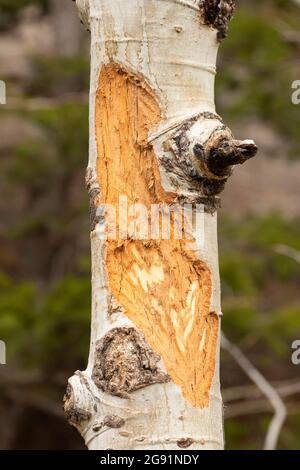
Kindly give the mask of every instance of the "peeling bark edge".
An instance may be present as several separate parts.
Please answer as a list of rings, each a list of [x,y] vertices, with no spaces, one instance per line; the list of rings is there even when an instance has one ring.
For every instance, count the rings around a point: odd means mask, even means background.
[[[233,16],[235,8],[234,0],[199,0],[199,7],[205,24],[210,26],[214,28],[218,31],[217,36],[218,41],[221,41],[226,38],[228,30],[229,23]]]
[[[125,424],[125,420],[117,415],[112,414],[104,417],[103,421],[99,422],[97,422],[93,425],[92,429],[94,432],[98,432],[104,427],[106,427],[114,429],[118,429],[124,426]]]
[[[78,11],[80,22],[85,26],[86,26],[87,31],[91,32],[90,31],[90,4],[89,0],[73,0],[71,1],[76,2],[76,4]]]
[[[98,204],[97,204],[99,196],[101,195],[101,191],[99,185],[97,177],[96,172],[92,167],[88,167],[86,171],[86,178],[85,176],[86,183],[86,187],[88,192],[89,198],[90,217],[90,221],[91,231],[93,231],[101,220],[101,217],[97,213]]]
[[[112,329],[101,339],[96,343],[95,360],[92,374],[92,378],[97,387],[103,391],[121,398],[130,398],[129,393],[153,384],[170,382],[170,377],[161,370],[158,365],[160,358],[150,347],[146,341],[143,333],[133,328],[125,327]]]
[[[68,422],[74,427],[79,428],[82,423],[90,420],[92,416],[89,411],[79,407],[76,402],[74,393],[73,388],[69,382],[67,388],[67,389],[63,398],[63,405],[64,413]]]

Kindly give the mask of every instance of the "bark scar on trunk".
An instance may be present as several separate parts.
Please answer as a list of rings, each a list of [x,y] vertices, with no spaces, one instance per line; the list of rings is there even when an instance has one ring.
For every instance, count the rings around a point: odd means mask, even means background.
[[[144,335],[152,350],[160,356],[173,382],[179,386],[185,398],[195,407],[207,407],[209,403],[209,394],[215,370],[219,319],[217,314],[211,314],[212,276],[209,266],[198,257],[196,239],[164,239],[160,233],[158,239],[142,240],[131,238],[129,233],[128,239],[107,240],[105,261],[109,288],[118,304],[124,308],[124,313]],[[139,203],[146,207],[149,215],[154,204],[172,206],[180,200],[180,194],[166,191],[162,185],[157,155],[148,140],[150,131],[163,122],[164,116],[155,92],[141,75],[135,74],[116,63],[111,63],[102,67],[97,91],[95,117],[98,155],[97,162],[98,181],[101,188],[101,202],[118,208],[120,196],[126,196],[128,205]],[[141,367],[137,348],[124,331],[119,339],[110,338],[108,342],[108,363],[112,363],[107,372],[101,361],[107,354],[102,342],[97,347],[97,365],[94,369],[95,380],[99,387],[120,396],[126,396],[130,391],[166,378],[156,370],[154,356],[146,356],[151,367]],[[132,365],[126,358],[118,344],[120,340],[129,348],[127,353],[132,355]],[[118,354],[122,360],[122,371],[118,370],[116,363]],[[171,233],[174,234],[174,219],[170,218]],[[137,369],[138,381],[133,378],[133,368]]]
[[[147,343],[143,334],[133,328],[124,328],[115,328],[110,331],[101,339],[97,342],[95,356],[92,378],[97,386],[102,390],[116,396],[123,398],[130,398],[129,393],[147,386],[158,383],[164,383],[170,380],[168,375],[161,371],[158,365],[160,358],[158,354],[154,353]]]

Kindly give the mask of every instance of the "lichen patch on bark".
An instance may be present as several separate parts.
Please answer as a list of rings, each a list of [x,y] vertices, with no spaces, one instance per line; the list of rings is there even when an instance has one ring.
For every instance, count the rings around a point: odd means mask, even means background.
[[[93,428],[92,428],[94,432],[98,432],[105,426],[109,428],[116,429],[120,428],[125,425],[125,420],[119,416],[111,414],[104,417],[103,421],[94,423]]]
[[[212,293],[212,275],[207,265],[197,257],[190,240],[160,239],[146,241],[130,239],[122,240],[106,240],[106,265],[109,288],[118,304],[122,306],[126,315],[145,336],[150,346],[163,360],[168,373],[173,381],[179,386],[186,399],[195,407],[206,407],[209,403],[209,394],[215,370],[217,339],[219,326],[218,316],[210,313],[210,305]],[[152,147],[148,142],[148,133],[163,120],[163,114],[156,94],[141,76],[134,74],[113,63],[102,67],[96,99],[96,132],[98,156],[97,169],[102,203],[118,206],[119,196],[127,195],[128,205],[141,202],[150,212],[151,205],[165,203],[170,205],[176,202],[176,194],[166,192],[162,186],[157,158]],[[115,338],[108,337],[97,345],[97,364],[94,369],[93,378],[101,389],[124,396],[135,389],[146,385],[148,378],[153,383],[164,378],[155,366],[154,356],[142,355],[149,363],[147,379],[139,357],[141,350],[133,339],[133,332],[127,335],[123,332]],[[106,374],[103,360],[113,365]],[[127,353],[117,343],[126,343]],[[121,360],[123,373],[117,369]],[[175,223],[171,220],[171,234]],[[131,357],[129,365],[126,353]],[[138,379],[133,378],[137,372]]]

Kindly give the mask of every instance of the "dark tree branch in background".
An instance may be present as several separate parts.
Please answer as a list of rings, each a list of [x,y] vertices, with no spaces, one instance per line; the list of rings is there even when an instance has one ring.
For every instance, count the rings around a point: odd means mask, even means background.
[[[278,244],[274,246],[274,251],[277,252],[277,253],[288,257],[299,263],[300,263],[300,251],[297,250],[286,245]]]
[[[256,385],[269,401],[275,412],[269,427],[264,444],[264,450],[275,450],[277,446],[279,436],[287,414],[287,411],[284,403],[277,391],[253,365],[238,347],[230,342],[223,334],[221,340],[221,345],[223,349],[227,351],[245,373]]]
[[[261,391],[254,385],[243,385],[241,386],[231,387],[226,389],[223,391],[224,401],[227,403],[233,402],[239,400],[254,400],[260,398],[262,395]],[[300,394],[300,382],[294,380],[281,383],[272,383],[272,385],[277,391],[281,397],[288,397],[292,395]]]

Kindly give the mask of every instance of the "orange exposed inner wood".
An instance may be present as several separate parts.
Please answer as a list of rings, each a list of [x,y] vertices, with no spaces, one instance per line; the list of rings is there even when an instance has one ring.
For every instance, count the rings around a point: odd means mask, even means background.
[[[207,407],[209,402],[209,393],[215,369],[216,349],[219,322],[216,314],[209,311],[212,289],[211,274],[206,264],[198,259],[185,240],[178,240],[174,238],[170,240],[108,240],[106,265],[110,290],[129,318],[145,335],[153,350],[160,354],[171,378],[181,389],[184,396],[194,407]],[[157,160],[152,147],[147,142],[148,132],[163,119],[158,99],[142,77],[134,75],[114,63],[102,68],[96,100],[96,129],[98,156],[97,171],[101,193],[99,202],[118,206],[120,196],[127,196],[129,205],[133,203],[141,203],[150,210],[151,204],[167,203],[172,204],[175,200],[175,194],[166,193],[161,184]]]

